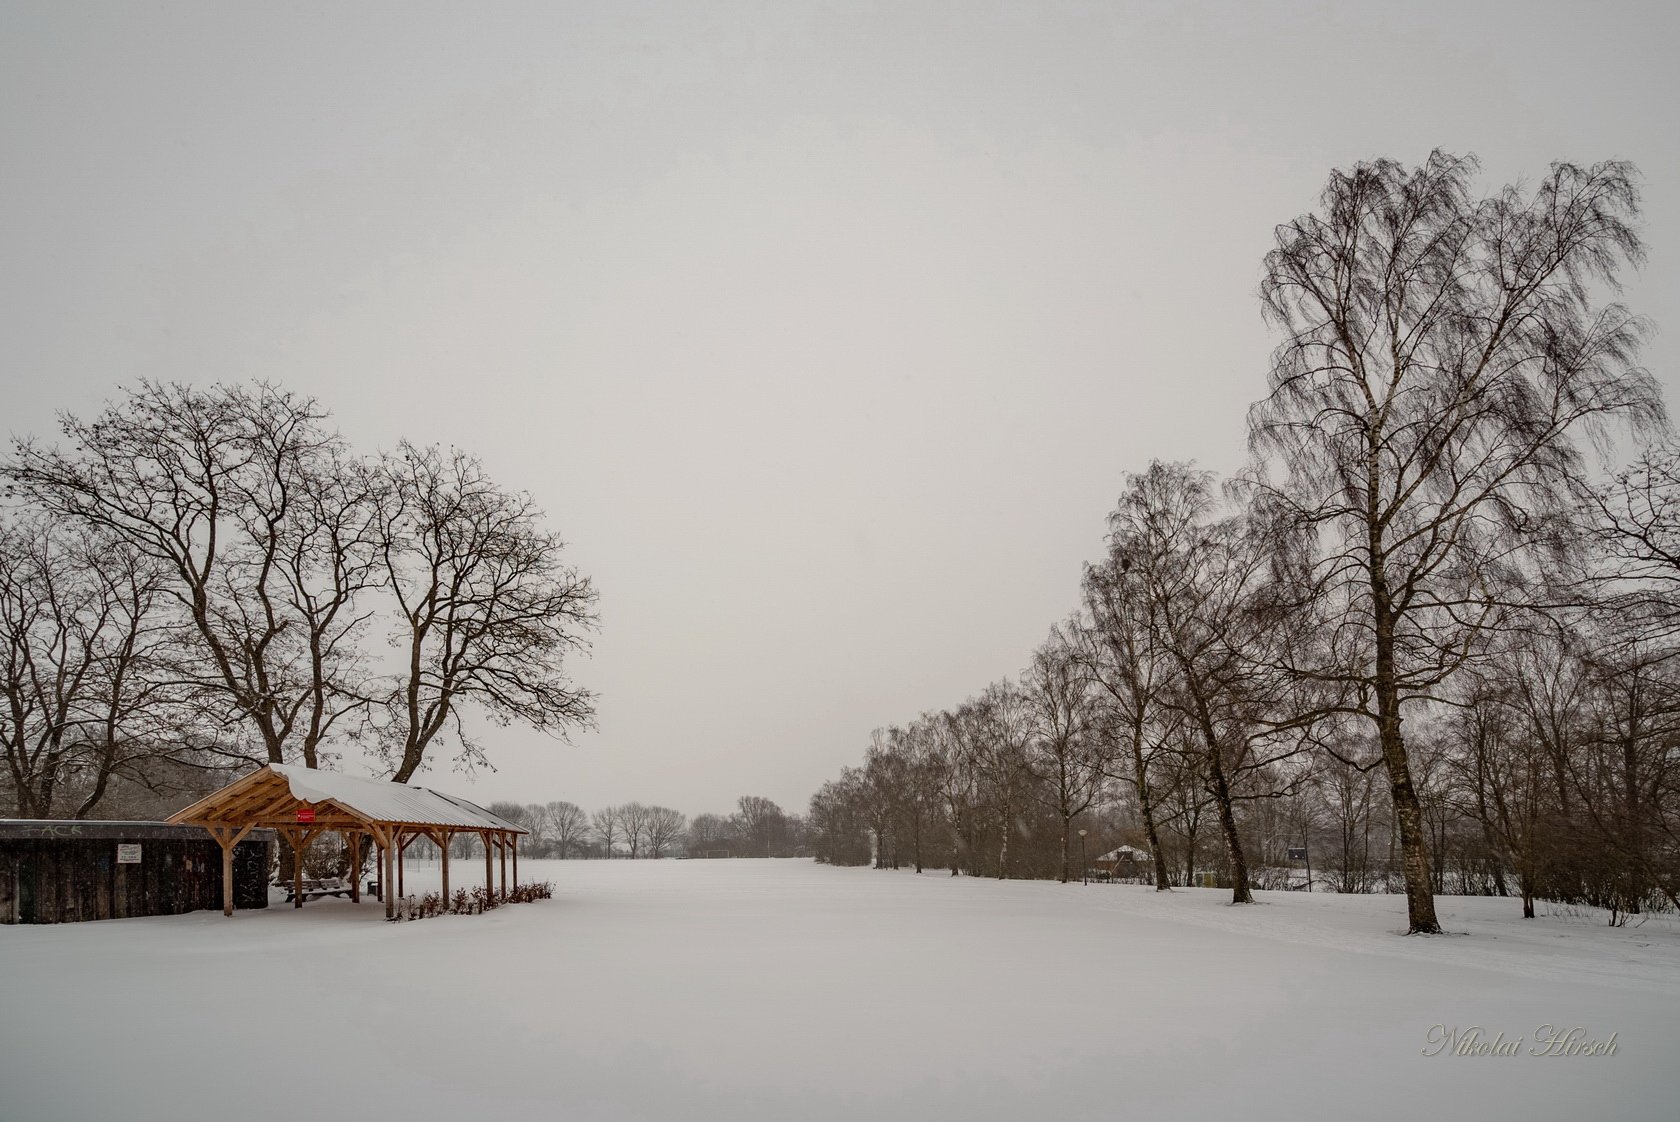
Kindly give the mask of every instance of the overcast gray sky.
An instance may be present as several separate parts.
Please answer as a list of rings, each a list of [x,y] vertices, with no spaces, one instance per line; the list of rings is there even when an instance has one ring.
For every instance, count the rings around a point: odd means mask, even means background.
[[[1563,160],[1633,159],[1643,171],[1650,260],[1625,297],[1659,326],[1646,360],[1675,399],[1680,190],[1674,4],[628,4],[27,4],[0,0],[0,431],[49,433],[56,410],[87,412],[134,379],[274,380],[322,399],[352,443],[369,452],[404,437],[477,451],[502,483],[534,492],[601,590],[602,632],[577,677],[601,693],[600,730],[567,747],[519,730],[486,730],[497,773],[432,782],[482,799],[663,802],[694,814],[758,793],[800,811],[817,785],[860,757],[873,727],[949,706],[1022,666],[1051,623],[1069,611],[1126,473],[1162,456],[1230,472],[1242,462],[1245,406],[1262,394],[1270,345],[1254,293],[1272,227],[1310,208],[1330,168],[1381,154],[1416,163],[1434,146],[1481,156],[1488,188]]]

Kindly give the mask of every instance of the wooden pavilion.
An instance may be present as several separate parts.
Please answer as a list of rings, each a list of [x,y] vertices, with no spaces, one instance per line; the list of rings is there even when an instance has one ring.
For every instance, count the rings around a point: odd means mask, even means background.
[[[233,848],[257,828],[272,828],[300,854],[317,835],[330,831],[341,833],[351,853],[351,870],[359,870],[362,841],[369,838],[379,853],[379,885],[388,918],[395,915],[396,899],[403,894],[403,853],[418,838],[427,838],[441,849],[442,894],[449,896],[449,843],[454,836],[465,833],[479,836],[485,847],[485,891],[495,892],[494,867],[499,855],[502,892],[507,892],[509,855],[517,885],[518,838],[529,831],[468,801],[420,787],[288,765],[271,764],[232,783],[170,817],[169,822],[203,827],[222,848],[223,915],[233,915]],[[302,860],[294,864],[294,907],[303,906]],[[359,878],[351,875],[351,899],[360,900]]]

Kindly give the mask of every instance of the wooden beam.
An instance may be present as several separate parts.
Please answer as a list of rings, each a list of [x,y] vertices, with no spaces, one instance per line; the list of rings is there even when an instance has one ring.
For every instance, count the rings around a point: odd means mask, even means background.
[[[518,834],[511,835],[512,845],[513,872],[515,888],[517,888],[519,883],[518,878]]]
[[[507,834],[499,834],[498,845],[498,850],[500,866],[500,882],[502,897],[506,897],[508,887],[507,880]]]
[[[442,893],[444,905],[447,909],[450,894],[449,875],[449,845],[451,838],[451,833],[447,830],[440,831],[443,840],[440,845],[441,853],[441,873]]]
[[[297,800],[292,798],[287,781],[267,771],[257,773],[250,779],[254,781],[244,788],[237,784],[218,793],[220,799],[205,811],[205,816],[228,821],[254,817],[259,810],[282,804],[295,805]],[[183,815],[196,809],[189,808]]]
[[[168,822],[179,824],[200,824],[225,818],[217,811],[230,796],[238,797],[271,778],[280,778],[265,767],[249,774],[216,792],[206,796],[168,818]]]
[[[485,887],[487,896],[493,896],[494,892],[493,865],[491,831],[482,831],[481,836],[485,851],[485,872],[486,876]]]

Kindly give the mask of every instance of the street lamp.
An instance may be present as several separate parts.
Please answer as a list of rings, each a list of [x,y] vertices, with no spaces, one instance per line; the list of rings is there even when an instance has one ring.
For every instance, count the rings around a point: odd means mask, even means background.
[[[1087,831],[1084,827],[1077,831],[1080,838],[1081,852],[1082,874],[1083,882],[1087,887],[1089,883],[1089,870],[1088,861],[1086,857],[1086,839]]]

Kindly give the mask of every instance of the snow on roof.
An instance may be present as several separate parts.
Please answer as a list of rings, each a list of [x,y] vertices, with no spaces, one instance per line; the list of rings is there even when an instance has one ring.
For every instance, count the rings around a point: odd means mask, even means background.
[[[1149,855],[1146,851],[1127,845],[1123,845],[1113,850],[1100,856],[1097,860],[1113,861],[1124,859],[1148,859]]]
[[[478,829],[490,829],[527,833],[526,829],[470,802],[422,787],[291,765],[269,764],[267,769],[286,779],[293,797],[311,803],[331,801],[372,820]]]

